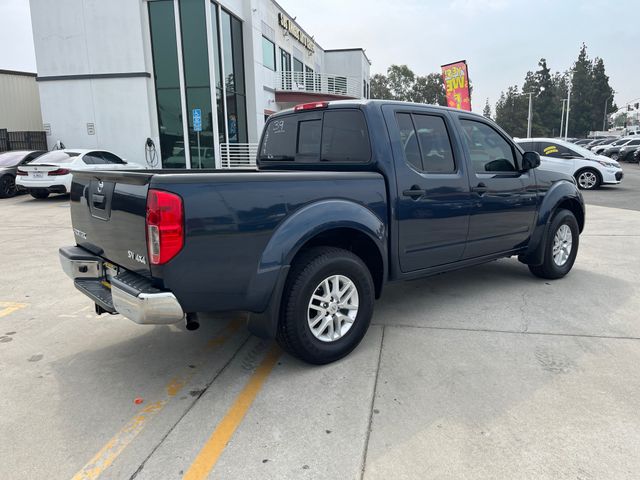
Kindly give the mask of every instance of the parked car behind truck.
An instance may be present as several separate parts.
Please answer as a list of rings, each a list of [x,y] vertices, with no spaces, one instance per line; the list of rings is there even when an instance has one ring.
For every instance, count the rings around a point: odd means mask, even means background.
[[[309,103],[270,116],[259,146],[258,171],[201,171],[77,172],[71,187],[71,214],[76,245],[59,249],[62,265],[79,290],[92,299],[98,312],[120,313],[140,324],[166,324],[187,320],[187,328],[195,328],[199,312],[249,311],[248,328],[258,336],[277,339],[288,352],[308,362],[319,364],[335,361],[355,348],[369,327],[374,305],[387,283],[431,275],[515,255],[537,276],[551,280],[565,276],[574,264],[585,219],[584,202],[572,176],[535,169],[540,162],[537,152],[523,152],[498,125],[479,115],[446,108],[398,102],[364,100]]]

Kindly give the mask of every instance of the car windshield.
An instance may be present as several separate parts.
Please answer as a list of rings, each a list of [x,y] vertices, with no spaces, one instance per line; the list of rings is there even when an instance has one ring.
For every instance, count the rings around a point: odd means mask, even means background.
[[[616,141],[611,144],[613,146],[619,146],[624,144],[631,140],[627,139],[621,139]]]
[[[16,152],[7,152],[0,155],[0,167],[8,167],[17,165],[26,155],[28,153],[23,151]]]
[[[76,152],[71,152],[63,151],[57,150],[59,151],[53,151],[46,153],[30,163],[31,165],[42,164],[57,164],[70,163],[80,154]]]

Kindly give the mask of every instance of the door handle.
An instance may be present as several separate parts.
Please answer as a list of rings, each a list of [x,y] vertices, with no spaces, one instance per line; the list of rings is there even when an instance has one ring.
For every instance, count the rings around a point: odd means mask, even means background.
[[[419,198],[425,195],[426,193],[427,192],[423,189],[419,189],[421,188],[417,185],[412,185],[411,189],[405,190],[402,192],[404,196],[410,197],[414,199],[414,200]]]
[[[471,191],[475,193],[479,193],[481,195],[487,192],[488,191],[488,187],[483,183],[479,183],[476,187],[472,187],[471,190]]]

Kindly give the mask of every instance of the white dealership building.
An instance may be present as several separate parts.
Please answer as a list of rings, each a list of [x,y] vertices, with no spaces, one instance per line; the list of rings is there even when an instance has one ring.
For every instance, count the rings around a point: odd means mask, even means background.
[[[273,0],[58,0],[30,0],[43,121],[50,147],[60,140],[66,147],[109,149],[134,162],[177,168],[203,168],[239,166],[253,156],[266,117],[272,113],[299,103],[322,100],[368,97],[370,61],[362,48],[325,50]]]

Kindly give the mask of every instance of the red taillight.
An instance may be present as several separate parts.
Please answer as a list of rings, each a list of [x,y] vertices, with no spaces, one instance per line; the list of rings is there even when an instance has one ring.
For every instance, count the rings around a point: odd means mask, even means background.
[[[27,172],[22,170],[18,169],[16,173],[17,176],[27,176],[28,174]]]
[[[320,102],[313,102],[309,103],[299,104],[294,107],[294,111],[298,111],[309,110],[327,108],[330,102],[324,101]]]
[[[182,248],[184,243],[183,206],[181,197],[175,194],[159,190],[150,189],[148,193],[146,209],[147,243],[150,263],[156,265],[164,264],[177,255]]]
[[[56,176],[65,175],[70,173],[70,171],[71,170],[67,169],[60,168],[49,172],[48,171],[48,176]]]

